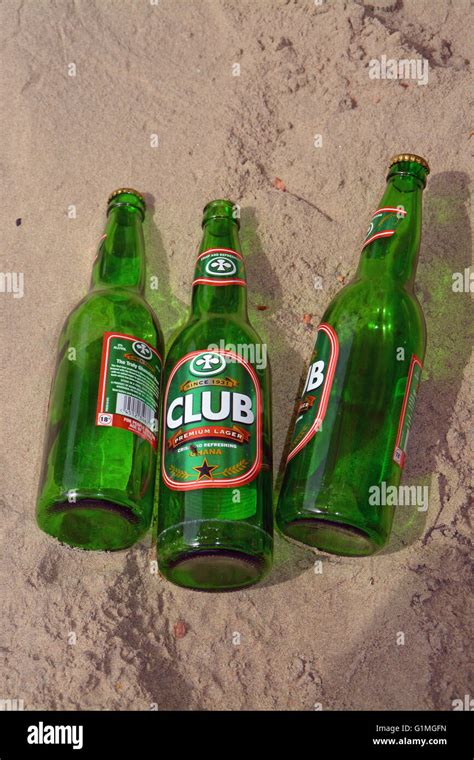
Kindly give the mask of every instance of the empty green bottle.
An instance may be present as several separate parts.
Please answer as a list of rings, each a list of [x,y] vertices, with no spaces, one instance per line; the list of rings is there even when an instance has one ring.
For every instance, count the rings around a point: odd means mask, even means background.
[[[421,307],[414,293],[414,281],[421,234],[422,194],[429,168],[425,160],[412,154],[402,154],[392,159],[387,179],[387,187],[378,208],[372,216],[355,279],[338,293],[323,315],[295,423],[277,510],[277,526],[289,537],[322,550],[343,555],[369,555],[383,547],[389,537],[394,513],[393,497],[386,498],[389,486],[398,486],[406,455],[407,442],[426,344],[426,329]]]
[[[204,232],[196,263],[190,318],[170,347],[165,364],[163,386],[163,438],[158,517],[158,563],[163,575],[176,584],[202,590],[229,590],[254,584],[269,570],[272,558],[272,457],[270,403],[270,374],[264,346],[248,321],[245,270],[239,239],[239,222],[234,205],[230,201],[216,200],[205,206],[203,222]]]
[[[65,543],[86,549],[117,550],[131,545],[148,530],[152,516],[158,437],[158,398],[160,389],[163,341],[157,318],[144,298],[145,257],[142,225],[145,214],[145,200],[134,190],[126,188],[115,191],[109,198],[107,223],[93,268],[91,290],[69,316],[60,336],[58,362],[50,399],[47,435],[37,509],[38,524],[44,531]]]

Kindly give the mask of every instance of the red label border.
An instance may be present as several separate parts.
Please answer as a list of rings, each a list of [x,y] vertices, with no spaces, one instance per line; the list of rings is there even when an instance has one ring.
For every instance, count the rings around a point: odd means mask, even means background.
[[[331,351],[318,409],[316,416],[309,430],[302,439],[290,452],[287,458],[287,463],[308,443],[318,430],[325,416],[338,358],[339,352],[339,343],[337,335],[334,329],[329,324],[321,323],[318,328],[316,338],[320,330],[326,333],[330,341]]]
[[[255,388],[257,405],[256,414],[257,425],[256,442],[256,458],[248,472],[236,478],[208,481],[204,483],[197,481],[186,483],[180,483],[169,478],[165,469],[165,460],[166,446],[165,442],[166,431],[167,400],[171,382],[178,369],[189,359],[206,351],[206,348],[185,354],[173,368],[168,379],[163,402],[163,417],[162,426],[163,434],[162,457],[162,474],[164,482],[170,489],[182,491],[206,488],[219,488],[236,487],[246,484],[255,478],[260,471],[262,464],[262,397],[260,385],[255,371],[251,364],[234,352],[226,350],[215,352],[235,359],[246,368],[250,375]]]
[[[412,354],[410,364],[404,396],[400,416],[396,440],[393,453],[393,460],[401,469],[404,466],[406,458],[406,452],[400,449],[400,444],[409,396],[410,396],[414,367],[417,364],[420,368],[420,372],[422,371],[423,367],[421,360],[414,354]],[[396,456],[397,449],[401,451],[400,461],[397,461]]]

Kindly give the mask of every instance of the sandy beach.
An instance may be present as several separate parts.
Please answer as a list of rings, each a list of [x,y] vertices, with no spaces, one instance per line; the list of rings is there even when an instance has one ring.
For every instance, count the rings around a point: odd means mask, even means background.
[[[472,293],[453,291],[453,275],[471,267],[469,166],[474,136],[469,104],[471,3],[466,0],[381,0],[377,3],[296,0],[7,0],[1,4],[1,81],[2,273],[15,273],[0,293],[2,335],[1,552],[0,699],[22,699],[25,709],[106,710],[287,710],[453,710],[453,701],[474,693],[469,668],[472,610],[470,499],[472,447]],[[416,288],[427,320],[428,345],[403,482],[429,488],[429,509],[399,509],[389,545],[376,557],[352,559],[311,552],[276,537],[274,570],[261,585],[231,594],[196,593],[173,587],[154,572],[154,535],[122,553],[88,553],[66,548],[38,531],[34,515],[48,402],[59,334],[66,316],[87,291],[110,191],[122,186],[135,187],[146,195],[147,295],[168,337],[188,312],[203,207],[210,199],[228,197],[241,206],[241,236],[247,267],[250,319],[267,344],[272,367],[275,475],[277,479],[298,387],[324,308],[355,271],[370,215],[383,194],[389,158],[403,150],[423,155],[432,167],[424,197],[423,233]],[[391,61],[416,62],[393,70]],[[159,289],[150,288],[151,277],[158,277]]]

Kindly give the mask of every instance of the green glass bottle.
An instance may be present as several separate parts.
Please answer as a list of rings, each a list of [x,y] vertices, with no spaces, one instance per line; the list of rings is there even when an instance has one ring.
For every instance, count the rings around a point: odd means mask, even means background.
[[[91,290],[69,316],[60,336],[58,362],[50,399],[47,435],[37,509],[38,524],[45,532],[70,545],[87,549],[115,550],[130,546],[148,530],[152,516],[158,437],[158,399],[160,387],[163,350],[163,339],[156,316],[144,299],[145,259],[143,231],[145,200],[134,190],[126,188],[115,191],[109,198],[107,223],[93,268]]]
[[[389,487],[399,485],[406,454],[407,441],[426,344],[426,327],[421,307],[414,293],[414,281],[421,236],[422,193],[429,170],[426,160],[411,154],[395,156],[390,165],[386,189],[378,208],[372,216],[355,278],[338,293],[323,315],[295,423],[277,510],[277,526],[288,537],[322,550],[341,555],[370,555],[383,547],[389,537],[394,513],[394,497],[386,498]]]
[[[164,368],[163,435],[157,542],[159,567],[165,577],[178,585],[210,591],[241,588],[257,582],[270,569],[272,558],[272,455],[270,406],[270,374],[264,346],[248,321],[245,270],[239,239],[239,222],[234,204],[226,200],[216,200],[204,207],[203,232],[196,263],[190,318],[170,347]]]

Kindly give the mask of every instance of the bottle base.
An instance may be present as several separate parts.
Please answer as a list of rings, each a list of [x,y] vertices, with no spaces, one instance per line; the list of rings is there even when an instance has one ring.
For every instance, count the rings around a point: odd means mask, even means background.
[[[87,550],[115,551],[127,548],[132,545],[146,532],[147,528],[128,507],[104,500],[98,499],[83,499],[74,503],[60,502],[54,504],[38,516],[38,524],[41,529],[61,542],[70,546]]]
[[[237,590],[256,583],[262,576],[264,569],[264,563],[258,559],[242,553],[222,550],[210,551],[194,551],[179,558],[168,565],[166,572],[167,579],[178,585],[198,590],[215,591]]]
[[[176,585],[196,590],[213,592],[238,590],[253,585],[262,579],[271,567],[273,542],[271,536],[261,529],[243,522],[212,520],[199,520],[180,524],[167,529],[160,534],[157,541],[159,569],[165,578]]]
[[[362,529],[345,523],[341,523],[335,520],[316,517],[302,518],[287,522],[281,529],[282,533],[295,541],[332,554],[347,556],[369,556],[380,550],[383,546],[383,542],[376,540],[374,536]]]

